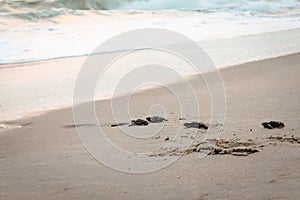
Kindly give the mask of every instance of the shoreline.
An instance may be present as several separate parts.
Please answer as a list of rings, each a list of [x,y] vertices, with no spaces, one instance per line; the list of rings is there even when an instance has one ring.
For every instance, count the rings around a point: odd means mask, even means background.
[[[27,113],[24,113],[20,115],[10,118],[2,120],[0,118],[0,124],[3,125],[13,123],[16,121],[22,121],[27,119],[28,118],[36,117],[42,115],[46,114],[50,112],[58,110],[71,108],[73,107],[72,103],[68,103],[64,105],[57,105],[52,107],[48,109],[44,109],[33,111],[27,111]],[[43,67],[43,65],[47,65],[64,64],[65,62],[74,63],[74,60],[81,62],[84,62],[86,58],[85,56],[79,56],[81,57],[72,58],[58,59],[54,59],[43,61],[39,61],[26,63],[8,64],[9,65],[16,65],[12,67],[2,68],[0,68],[0,70],[11,69],[15,69],[31,67],[38,67],[38,69],[42,69],[39,67]],[[246,65],[251,65],[262,62],[266,62],[274,60],[287,58],[300,55],[300,53],[292,53],[294,54],[285,55],[273,58],[268,58],[263,60],[247,62],[242,64],[234,65],[226,67],[220,68],[217,70],[221,72],[226,71],[227,69],[238,68],[242,67]],[[200,74],[189,74],[184,77],[188,80],[192,80],[193,78],[198,76]],[[112,97],[107,96],[109,97],[95,99],[96,102],[101,101],[111,100]],[[138,92],[145,92],[148,90],[154,90],[158,87],[156,86],[151,86],[150,88],[144,89]],[[176,84],[179,84],[178,80],[173,80],[167,83],[172,85]],[[123,97],[128,95],[129,94],[125,93],[120,96],[115,97],[118,98]],[[0,133],[1,132],[5,131],[3,130],[0,129]],[[69,67],[68,71],[72,70]],[[77,67],[78,72],[79,71],[79,67]],[[73,70],[76,71],[76,68]],[[56,73],[55,71],[53,74]]]
[[[87,53],[83,54],[58,57],[47,58],[38,60],[20,61],[13,62],[9,63],[0,63],[0,70],[2,69],[18,67],[39,64],[47,62],[64,60],[69,59],[73,59],[84,58],[95,55],[102,54],[113,53],[111,52],[100,52],[92,54]],[[294,28],[284,29],[274,30],[267,32],[254,33],[246,35],[242,35],[234,36],[223,38],[219,38],[203,40],[197,40],[196,43],[200,45],[205,45],[205,46],[211,42],[218,44],[221,41],[242,40],[250,38],[260,37],[264,35],[282,34],[292,32],[300,32],[300,28],[296,27]],[[267,59],[270,59],[289,55],[298,53],[300,52],[288,52],[287,54],[275,55],[256,60],[246,61],[232,65],[227,65],[219,67],[220,68],[225,68],[233,66],[238,65],[244,64],[250,62],[255,62]],[[125,50],[115,50],[118,51],[127,51]],[[207,47],[210,48],[212,47]]]

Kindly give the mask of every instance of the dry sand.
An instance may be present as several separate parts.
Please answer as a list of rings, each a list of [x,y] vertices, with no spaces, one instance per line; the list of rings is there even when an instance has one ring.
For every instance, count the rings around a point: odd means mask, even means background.
[[[83,147],[73,126],[74,122],[71,108],[52,111],[37,117],[23,119],[18,121],[9,122],[22,127],[0,133],[0,199],[179,199],[298,199],[300,195],[300,146],[299,142],[300,132],[299,118],[300,108],[300,53],[288,56],[226,68],[220,71],[223,78],[227,96],[226,119],[223,132],[220,139],[232,142],[227,144],[220,140],[220,146],[237,145],[240,141],[245,146],[250,145],[259,152],[246,156],[220,155],[210,155],[203,159],[199,159],[197,153],[186,153],[176,162],[170,166],[155,172],[143,174],[131,174],[119,172],[109,168],[94,159]],[[101,120],[100,125],[111,140],[121,147],[135,152],[155,150],[168,142],[166,138],[172,139],[174,135],[174,130],[184,122],[193,120],[193,116],[181,116],[175,97],[161,88],[138,93],[132,96],[130,109],[133,117],[143,117],[149,114],[149,106],[158,103],[163,104],[167,112],[168,121],[163,125],[159,124],[146,127],[132,127],[133,131],[137,133],[153,128],[163,128],[159,138],[155,137],[144,140],[135,140],[121,132],[119,128],[111,128],[110,125],[115,122],[111,113],[109,100],[101,101],[96,103],[97,115]],[[203,82],[192,77],[191,83],[199,89],[197,94],[200,100],[200,107],[202,114],[201,121],[208,122],[210,109],[209,95]],[[282,129],[267,130],[262,127],[260,123],[271,120],[281,120],[287,125]],[[205,131],[200,130],[197,135],[199,141],[204,137]],[[179,117],[186,117],[186,121],[180,121]],[[178,83],[177,88],[183,87]]]

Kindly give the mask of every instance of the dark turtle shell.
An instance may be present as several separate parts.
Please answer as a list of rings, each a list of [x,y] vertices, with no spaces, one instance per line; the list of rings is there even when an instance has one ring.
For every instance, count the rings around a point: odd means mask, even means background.
[[[151,117],[146,117],[146,120],[151,123],[160,123],[166,121],[168,121],[164,118],[159,116],[153,116]]]
[[[146,121],[142,119],[135,119],[137,120],[132,120],[130,126],[147,126],[149,123]]]
[[[184,123],[184,126],[187,128],[193,128],[204,129],[208,129],[208,126],[203,123],[199,122],[193,122],[189,123]]]
[[[271,122],[266,122],[262,123],[262,125],[264,128],[271,129],[277,128],[280,129],[284,127],[285,126],[284,123],[283,123],[279,121],[278,122],[276,121],[269,121]]]

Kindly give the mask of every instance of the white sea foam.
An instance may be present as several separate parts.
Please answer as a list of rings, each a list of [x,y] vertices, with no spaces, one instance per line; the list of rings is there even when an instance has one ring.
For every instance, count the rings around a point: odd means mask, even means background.
[[[24,62],[56,58],[87,55],[103,42],[116,34],[140,28],[163,28],[176,31],[189,37],[196,41],[210,41],[271,32],[291,29],[300,28],[300,5],[298,0],[175,0],[76,0],[40,0],[8,1],[0,0],[0,35],[0,64]],[[299,50],[295,47],[290,47],[295,51]],[[285,53],[291,53],[290,49]],[[258,57],[253,57],[254,61]],[[234,58],[240,60],[243,58]]]

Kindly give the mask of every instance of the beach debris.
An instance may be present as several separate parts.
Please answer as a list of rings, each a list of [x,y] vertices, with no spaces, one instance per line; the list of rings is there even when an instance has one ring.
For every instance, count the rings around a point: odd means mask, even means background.
[[[297,143],[300,144],[300,137],[294,137],[294,135],[290,136],[291,137],[284,135],[286,136],[273,136],[267,137],[267,139],[272,140],[276,140],[281,142],[285,142],[293,144]]]
[[[174,147],[168,148],[169,147],[165,148],[161,148],[157,150],[156,151],[149,154],[147,155],[150,157],[158,157],[173,156],[179,156],[181,155],[178,148]]]
[[[146,120],[151,123],[160,123],[165,121],[169,121],[168,120],[162,117],[158,116],[154,116],[150,117],[146,117]]]
[[[149,123],[146,121],[142,119],[138,119],[134,120],[131,120],[131,124],[128,126],[147,126]]]
[[[112,124],[111,127],[117,127],[127,125],[130,123],[118,123],[116,124]]]
[[[204,130],[208,129],[208,126],[206,124],[199,122],[194,122],[196,121],[189,123],[184,123],[184,126],[187,128],[191,128],[206,129]]]
[[[235,156],[247,156],[254,153],[259,152],[256,148],[255,143],[251,141],[240,141],[237,139],[230,140],[226,140],[220,139],[221,140],[217,140],[215,145],[211,147],[211,151],[210,151],[209,155],[222,155],[229,154]],[[201,148],[201,146],[199,149],[200,152]]]
[[[277,128],[280,129],[284,127],[285,126],[283,122],[277,121],[271,121],[269,122],[264,122],[261,124],[264,128],[271,129]]]
[[[222,155],[243,156],[247,156],[254,153],[259,152],[255,143],[254,142],[246,141],[239,141],[238,139],[224,140],[220,139],[210,144],[208,141],[204,141],[195,143],[191,146],[188,148],[184,150],[179,149],[178,147],[166,148],[160,148],[158,151],[151,154],[148,156],[161,156],[159,157],[168,156],[183,156],[188,155],[194,152],[198,152],[204,153],[208,155]]]
[[[249,156],[247,155],[252,154],[258,152],[258,150],[254,147],[250,147],[240,146],[242,147],[226,148],[222,148],[216,147],[211,151],[210,155],[214,155],[218,154],[220,155],[229,154],[235,156]]]
[[[181,120],[179,121],[186,120],[186,118],[182,117],[178,119]]]
[[[165,141],[167,141],[171,138],[167,137],[166,136]]]

